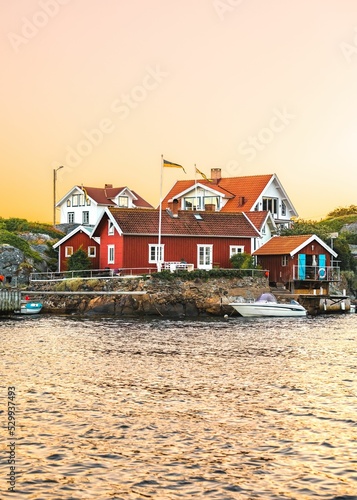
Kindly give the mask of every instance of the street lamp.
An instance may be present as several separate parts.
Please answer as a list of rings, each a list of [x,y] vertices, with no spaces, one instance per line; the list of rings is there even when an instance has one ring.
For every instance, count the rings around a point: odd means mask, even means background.
[[[59,166],[58,168],[53,169],[53,224],[55,227],[56,223],[56,187],[57,175],[57,171],[62,168],[64,168],[63,166]]]

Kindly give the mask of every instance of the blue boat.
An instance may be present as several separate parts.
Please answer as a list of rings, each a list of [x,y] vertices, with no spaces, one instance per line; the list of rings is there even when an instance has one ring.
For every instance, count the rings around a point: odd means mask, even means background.
[[[39,314],[43,306],[43,304],[39,302],[33,302],[27,300],[23,301],[22,301],[20,310],[15,312],[17,313],[26,314]]]

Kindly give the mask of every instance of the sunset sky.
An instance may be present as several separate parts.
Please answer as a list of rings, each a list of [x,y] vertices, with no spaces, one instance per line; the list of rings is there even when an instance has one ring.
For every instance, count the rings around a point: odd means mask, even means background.
[[[0,0],[1,10],[1,176],[0,217],[23,217],[32,221],[51,222],[53,215],[53,170],[61,165],[56,182],[58,200],[76,184],[101,187],[106,183],[131,188],[156,207],[159,203],[161,155],[186,167],[187,177],[180,169],[164,169],[163,194],[167,192],[177,179],[194,178],[194,164],[209,176],[211,168],[221,168],[223,177],[276,173],[301,218],[319,220],[333,209],[357,203],[357,0]]]

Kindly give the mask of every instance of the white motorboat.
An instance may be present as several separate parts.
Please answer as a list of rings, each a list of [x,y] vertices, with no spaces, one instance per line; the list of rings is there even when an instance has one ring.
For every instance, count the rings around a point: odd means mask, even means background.
[[[300,304],[297,301],[293,300],[287,303],[278,303],[276,298],[273,294],[267,293],[263,293],[255,302],[235,302],[228,304],[232,306],[242,317],[299,317],[307,315],[307,310]]]

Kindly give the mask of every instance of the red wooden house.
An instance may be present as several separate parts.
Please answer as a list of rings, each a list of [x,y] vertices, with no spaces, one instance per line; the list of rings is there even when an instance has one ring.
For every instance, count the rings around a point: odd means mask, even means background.
[[[92,269],[98,269],[99,265],[99,243],[97,239],[92,237],[93,227],[79,226],[70,233],[53,245],[53,248],[58,249],[58,270],[61,272],[67,270],[67,262],[69,257],[80,248],[85,251],[92,262]]]
[[[115,269],[137,269],[138,274],[148,268],[156,269],[159,260],[164,263],[185,261],[189,264],[193,264],[194,268],[210,269],[215,265],[226,268],[230,266],[230,257],[239,251],[251,254],[256,246],[256,239],[260,237],[260,233],[246,216],[242,213],[195,212],[163,210],[161,216],[160,248],[159,244],[159,226],[160,214],[159,210],[129,209],[106,209],[93,230],[92,237],[100,239],[99,267]],[[161,251],[160,259],[159,247]]]
[[[271,283],[282,283],[295,293],[313,293],[314,289],[322,288],[324,293],[328,293],[329,283],[333,281],[339,281],[340,277],[339,267],[334,265],[333,258],[337,257],[336,253],[316,235],[297,235],[293,236],[275,236],[257,250],[252,253],[257,259],[257,264],[263,268],[269,270],[269,279]]]

